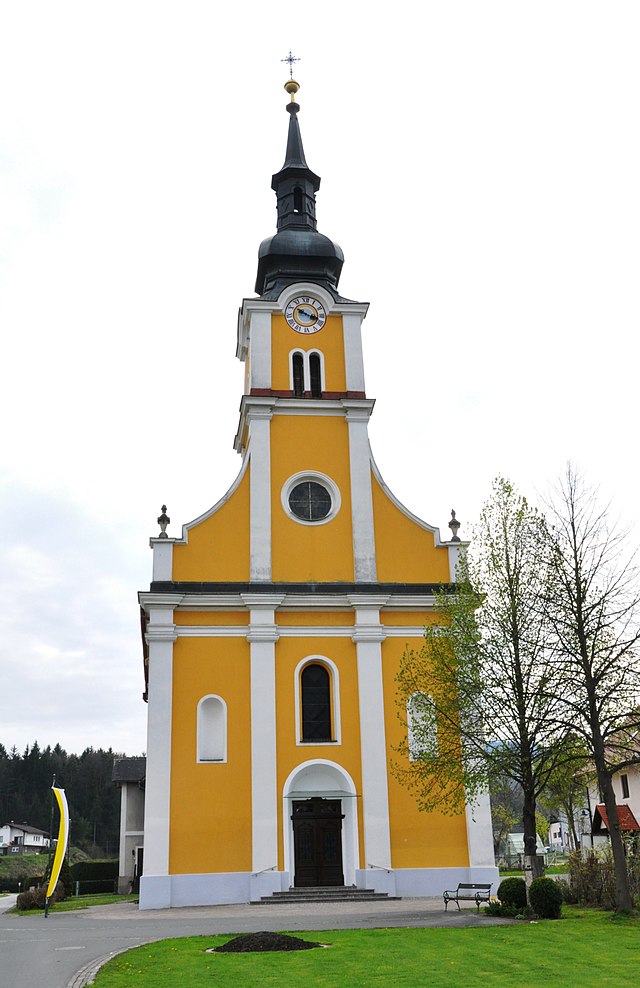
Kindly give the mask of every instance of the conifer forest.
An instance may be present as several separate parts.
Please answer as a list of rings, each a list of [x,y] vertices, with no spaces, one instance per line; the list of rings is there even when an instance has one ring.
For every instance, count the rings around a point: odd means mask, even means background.
[[[41,748],[36,741],[21,754],[15,747],[9,751],[0,743],[0,825],[11,822],[26,823],[49,833],[51,814],[51,788],[54,775],[56,786],[65,789],[69,807],[70,825],[70,844],[83,850],[91,857],[115,857],[118,853],[119,831],[120,791],[111,781],[114,758],[120,755],[112,750],[87,748],[80,754],[69,754],[58,744]],[[54,837],[57,830],[57,812],[54,824]]]

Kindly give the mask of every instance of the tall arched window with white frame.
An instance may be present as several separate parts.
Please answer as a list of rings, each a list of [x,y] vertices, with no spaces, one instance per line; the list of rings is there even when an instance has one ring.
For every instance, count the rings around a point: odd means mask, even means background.
[[[420,760],[435,760],[438,756],[437,720],[434,701],[428,693],[417,692],[412,694],[407,703],[407,729],[409,756],[411,761]]]
[[[292,379],[292,389],[295,397],[303,397],[305,389],[304,355],[300,352],[294,352],[291,359],[292,361],[291,375]]]
[[[197,709],[197,762],[201,763],[214,762],[227,762],[227,707],[225,702],[219,695],[209,695],[204,697],[199,701]]]
[[[309,389],[313,398],[322,398],[322,362],[320,352],[311,352],[309,355],[309,373],[310,385]]]

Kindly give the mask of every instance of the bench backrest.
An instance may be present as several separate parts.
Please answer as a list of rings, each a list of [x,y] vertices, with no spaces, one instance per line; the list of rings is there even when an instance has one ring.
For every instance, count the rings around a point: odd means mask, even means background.
[[[492,885],[491,883],[459,883],[458,890],[467,890],[480,891],[482,890],[487,891],[491,889]]]

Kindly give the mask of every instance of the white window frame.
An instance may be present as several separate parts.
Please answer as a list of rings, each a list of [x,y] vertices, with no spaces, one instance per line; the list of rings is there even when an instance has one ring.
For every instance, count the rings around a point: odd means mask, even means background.
[[[315,654],[303,658],[296,667],[294,674],[295,722],[295,738],[297,746],[307,747],[312,745],[334,747],[341,744],[340,690],[339,685],[339,673],[337,665],[330,659],[323,655]],[[330,741],[308,741],[302,740],[301,678],[304,667],[313,664],[317,664],[325,666],[329,672],[330,680],[331,719],[335,738]]]
[[[317,355],[320,359],[321,392],[326,390],[325,366],[324,355],[321,350],[314,348],[307,351],[297,346],[289,352],[290,391],[294,392],[293,356],[297,354],[301,355],[303,359],[303,389],[306,393],[311,391],[310,360],[310,356],[313,354]]]
[[[428,744],[424,747],[416,737],[414,733],[419,720],[424,722],[425,718],[424,711],[419,717],[414,707],[414,700],[419,697],[426,699],[429,703],[433,704],[433,699],[430,694],[423,691],[417,691],[411,695],[407,701],[406,709],[407,713],[407,738],[410,761],[418,761],[426,758],[433,760],[438,757],[437,719],[434,706],[430,713],[430,722],[427,727],[432,733]]]
[[[328,523],[336,517],[341,507],[341,498],[339,488],[329,477],[316,471],[302,471],[288,478],[281,491],[281,503],[287,516],[299,524],[313,527]],[[292,512],[289,503],[289,497],[291,492],[296,485],[306,481],[319,483],[329,491],[332,503],[330,512],[324,518],[315,520],[308,520],[300,518]]]

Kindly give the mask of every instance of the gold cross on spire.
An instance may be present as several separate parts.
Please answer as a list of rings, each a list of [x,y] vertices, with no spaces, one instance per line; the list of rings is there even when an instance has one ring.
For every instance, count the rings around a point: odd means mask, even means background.
[[[280,61],[289,63],[290,73],[290,78],[293,79],[293,65],[297,62],[301,60],[300,58],[293,56],[291,50],[289,50],[288,56]]]

